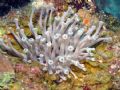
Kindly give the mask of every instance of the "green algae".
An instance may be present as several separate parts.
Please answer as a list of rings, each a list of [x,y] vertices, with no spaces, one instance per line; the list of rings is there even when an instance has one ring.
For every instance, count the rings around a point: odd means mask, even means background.
[[[12,83],[14,78],[15,78],[15,74],[13,73],[6,72],[1,74],[0,75],[0,89],[9,88],[9,87]]]
[[[98,47],[97,45],[96,52],[96,53],[104,59],[108,59],[107,60],[112,58],[113,56],[113,52],[109,50],[106,50],[107,44],[104,43],[100,44]]]
[[[0,27],[0,37],[4,35],[6,33],[4,29],[5,28]]]
[[[95,73],[92,73],[86,76],[85,81],[89,83],[90,84],[95,84],[100,83],[105,84],[109,82],[110,82],[111,78],[110,74],[106,72],[102,71],[99,71]]]

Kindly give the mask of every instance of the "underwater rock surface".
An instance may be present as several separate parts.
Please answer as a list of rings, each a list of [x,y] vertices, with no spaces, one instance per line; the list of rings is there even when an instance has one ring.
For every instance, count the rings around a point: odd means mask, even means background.
[[[98,9],[104,12],[112,15],[118,18],[119,20],[120,18],[120,10],[119,12],[120,8],[120,0],[94,0],[96,5]]]

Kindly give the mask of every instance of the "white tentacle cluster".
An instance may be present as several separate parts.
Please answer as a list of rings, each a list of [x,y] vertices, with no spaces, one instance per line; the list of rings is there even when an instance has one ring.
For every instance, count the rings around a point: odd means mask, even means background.
[[[41,6],[40,11],[39,25],[42,33],[43,34],[39,35],[37,33],[37,28],[35,28],[33,24],[32,19],[34,12],[34,8],[32,11],[31,18],[30,16],[30,21],[28,25],[33,36],[33,38],[29,38],[25,35],[24,30],[19,27],[18,19],[16,19],[14,20],[16,24],[17,33],[11,30],[11,32],[14,36],[18,43],[22,46],[23,50],[23,52],[20,52],[13,48],[13,47],[10,41],[9,41],[8,45],[5,45],[4,41],[2,39],[0,40],[0,44],[3,48],[5,50],[23,59],[23,61],[34,60],[38,60],[43,66],[43,70],[47,70],[49,73],[50,74],[56,74],[60,76],[63,80],[66,80],[66,76],[70,73],[71,73],[76,77],[74,73],[71,71],[70,66],[73,65],[85,71],[86,71],[84,64],[80,63],[80,59],[81,60],[85,59],[94,61],[95,60],[92,52],[90,52],[96,49],[91,47],[92,46],[101,41],[108,41],[112,39],[109,37],[101,37],[100,38],[99,33],[103,24],[103,22],[101,21],[99,21],[98,26],[92,25],[91,26],[86,33],[85,28],[86,30],[85,26],[80,24],[80,20],[78,15],[69,7],[67,11],[63,13],[63,15],[62,16],[56,15],[58,16],[54,16],[53,14],[55,10],[51,3],[50,5],[47,5]],[[52,23],[52,19],[53,17],[53,21]]]

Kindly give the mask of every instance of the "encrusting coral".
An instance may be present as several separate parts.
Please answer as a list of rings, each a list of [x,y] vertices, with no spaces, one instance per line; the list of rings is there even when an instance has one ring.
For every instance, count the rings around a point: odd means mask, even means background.
[[[108,41],[112,39],[109,37],[100,37],[99,33],[103,24],[103,22],[101,21],[99,21],[98,27],[95,25],[91,25],[91,26],[86,33],[86,27],[81,23],[80,25],[80,19],[77,13],[74,12],[70,6],[67,11],[64,12],[62,16],[58,15],[54,16],[53,14],[55,11],[55,9],[52,4],[45,4],[40,7],[40,14],[39,23],[40,29],[42,33],[40,36],[37,32],[38,29],[34,27],[32,20],[33,15],[35,10],[35,8],[32,9],[32,13],[30,17],[30,21],[28,25],[33,37],[31,38],[29,38],[25,35],[24,30],[19,27],[18,19],[15,19],[16,28],[17,32],[15,33],[12,29],[11,31],[18,43],[22,46],[23,50],[23,52],[20,52],[15,49],[11,43],[10,39],[9,41],[8,39],[8,45],[5,44],[3,40],[4,39],[0,39],[0,46],[1,44],[3,50],[5,50],[10,53],[11,53],[16,56],[21,58],[26,62],[30,60],[38,60],[43,67],[43,70],[45,70],[49,72],[49,74],[54,74],[59,75],[62,80],[66,80],[66,76],[70,73],[74,75],[75,78],[77,78],[75,74],[72,71],[70,67],[72,65],[73,65],[85,71],[86,71],[84,64],[80,63],[80,59],[81,60],[85,59],[95,61],[94,56],[92,52],[95,48],[90,47],[101,41]],[[53,23],[52,21],[53,18]]]

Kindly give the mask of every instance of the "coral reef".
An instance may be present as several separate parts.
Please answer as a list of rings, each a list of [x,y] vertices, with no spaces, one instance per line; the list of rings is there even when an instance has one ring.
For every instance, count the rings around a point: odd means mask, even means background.
[[[109,71],[109,73],[112,73],[110,74],[115,75],[117,72],[118,74],[118,72],[120,69],[120,60],[114,60],[110,66]]]
[[[113,1],[115,0],[92,0],[94,1],[96,6],[99,10],[99,11],[107,13],[113,15],[113,16],[118,18],[119,20],[120,18],[120,11],[119,13],[120,5],[119,7],[120,1],[119,0]]]
[[[94,5],[92,0],[35,0],[32,2],[38,2],[35,4],[39,5],[37,4],[42,4],[42,2],[46,2],[48,4],[49,3],[53,3],[56,9],[56,11],[60,12],[63,11],[69,6],[73,7],[74,9],[78,11],[80,9],[84,7],[84,8],[89,9],[94,9]]]
[[[116,32],[120,30],[120,20],[119,20],[111,15],[103,13],[99,12],[101,13],[95,13],[99,15],[96,16],[99,16],[106,24],[107,29],[111,29],[109,30]]]
[[[118,74],[118,75],[113,77],[112,82],[113,80],[112,90],[119,90],[120,88],[120,74]]]
[[[37,33],[39,29],[35,27],[34,26],[32,20],[35,9],[34,7],[32,10],[32,14],[31,12],[30,20],[28,25],[30,30],[32,34],[32,37],[30,38],[27,37],[24,32],[24,29],[21,28],[18,22],[18,21],[17,17],[14,21],[16,25],[16,30],[17,30],[16,34],[10,27],[10,30],[13,35],[17,41],[23,49],[23,51],[17,51],[12,44],[12,43],[9,38],[6,43],[1,37],[0,42],[1,47],[2,45],[2,49],[13,55],[21,58],[25,62],[30,62],[30,60],[35,60],[39,61],[40,64],[43,65],[43,70],[49,72],[49,74],[54,74],[59,75],[62,80],[66,80],[66,75],[67,77],[69,73],[73,74],[73,75],[76,79],[77,77],[72,71],[70,67],[72,65],[73,65],[84,71],[86,71],[85,65],[79,62],[84,59],[88,60],[95,61],[94,55],[93,55],[92,51],[96,49],[92,47],[92,46],[99,42],[104,41],[108,41],[112,39],[109,37],[101,37],[100,35],[100,31],[102,27],[103,23],[102,21],[99,21],[98,26],[91,23],[91,26],[88,28],[81,23],[80,24],[80,19],[77,13],[74,12],[70,6],[67,11],[63,13],[62,17],[58,14],[57,16],[54,15],[55,9],[51,3],[48,4],[43,4],[40,8],[40,17],[38,23],[39,21],[40,30],[42,34],[41,35],[37,34]],[[85,30],[88,29],[88,31]]]
[[[84,7],[88,9],[90,9],[90,2],[93,2],[89,0],[65,0],[68,4],[69,5],[73,6],[76,10],[78,10]]]

